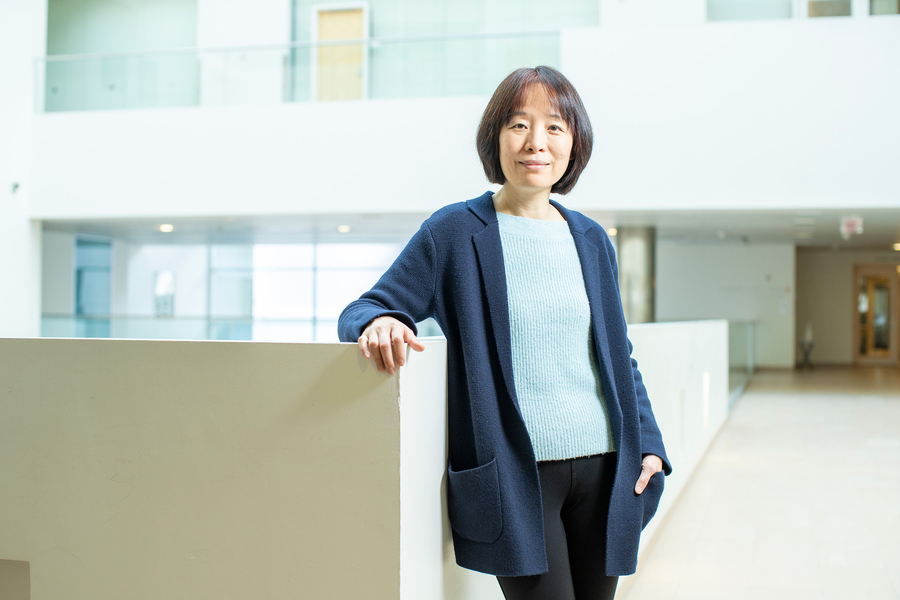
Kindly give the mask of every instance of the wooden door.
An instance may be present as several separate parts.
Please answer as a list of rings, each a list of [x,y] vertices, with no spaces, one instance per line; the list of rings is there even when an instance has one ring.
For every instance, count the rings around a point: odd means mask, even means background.
[[[317,99],[325,101],[330,100],[356,100],[364,98],[365,71],[365,59],[366,47],[360,43],[355,44],[325,45],[318,46],[317,69]],[[318,15],[318,41],[339,40],[359,40],[365,37],[365,21],[363,8],[337,10],[319,10]]]
[[[893,265],[856,266],[855,287],[854,357],[857,364],[892,364],[898,361],[898,310],[900,306],[898,302],[898,275]]]

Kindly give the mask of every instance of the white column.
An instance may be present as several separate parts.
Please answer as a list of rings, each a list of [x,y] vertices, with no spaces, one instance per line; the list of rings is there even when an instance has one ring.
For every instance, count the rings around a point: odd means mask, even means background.
[[[656,230],[652,227],[619,227],[617,237],[617,255],[621,298],[626,320],[629,324],[653,322],[655,318],[655,250]]]
[[[809,15],[809,0],[794,0],[793,4],[793,8],[794,12],[793,14],[794,18],[803,19],[807,19]]]
[[[0,90],[0,194],[0,290],[0,336],[11,337],[36,336],[40,334],[40,231],[40,223],[29,218],[29,196],[31,184],[28,178],[29,166],[31,124],[35,99],[34,59],[44,54],[46,46],[47,6],[45,2],[25,0],[4,0],[0,5],[0,79],[3,84]]]
[[[854,18],[866,18],[870,16],[870,0],[852,0],[852,11],[851,13]]]

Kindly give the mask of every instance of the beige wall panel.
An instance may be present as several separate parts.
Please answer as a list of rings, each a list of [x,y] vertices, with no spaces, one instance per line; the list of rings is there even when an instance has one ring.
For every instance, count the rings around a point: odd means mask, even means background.
[[[900,267],[900,253],[889,251],[844,251],[836,252],[824,249],[797,249],[797,280],[796,335],[798,340],[803,339],[807,322],[812,325],[815,345],[811,354],[812,363],[838,364],[849,365],[853,360],[853,323],[856,316],[854,309],[856,297],[853,269],[856,264],[874,265],[878,264]]]
[[[381,376],[361,362],[353,345],[94,340],[0,339],[0,506],[0,558],[29,562],[32,599],[285,598],[398,598],[399,589],[399,378]]]

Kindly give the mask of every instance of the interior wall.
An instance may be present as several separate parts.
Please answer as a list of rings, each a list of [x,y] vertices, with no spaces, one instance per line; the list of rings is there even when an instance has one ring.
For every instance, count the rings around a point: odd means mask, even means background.
[[[581,93],[597,134],[592,162],[564,204],[581,210],[746,209],[897,207],[900,180],[892,174],[900,160],[900,119],[896,110],[900,81],[894,58],[900,55],[900,17],[713,23],[695,27],[593,28],[564,30],[562,37],[562,67]],[[477,196],[488,187],[474,149],[474,133],[487,100],[486,96],[355,102],[301,103],[277,105],[57,114],[38,119],[33,132],[36,179],[33,216],[45,218],[186,215],[292,214],[314,212],[430,212],[447,203]],[[336,126],[353,135],[354,144],[335,132]],[[847,153],[846,148],[867,148],[865,153]],[[387,160],[372,160],[373,148]]]
[[[0,337],[11,336],[23,337],[39,335],[41,302],[41,224],[32,220],[33,176],[30,172],[30,147],[33,103],[33,57],[42,55],[46,42],[46,4],[31,0],[4,0],[0,5],[0,75],[3,83],[0,87],[0,257],[0,285],[4,291],[0,295]]]
[[[162,49],[184,48],[196,45],[197,37],[197,0],[48,0],[47,5],[47,55],[113,52],[133,52]]]
[[[821,18],[702,23],[695,26],[581,29],[569,31],[562,38],[562,67],[582,96],[597,134],[592,163],[572,195],[578,205],[601,204],[616,209],[784,209],[791,208],[898,207],[900,178],[893,176],[900,161],[900,118],[896,109],[900,94],[900,73],[895,60],[900,54],[900,16],[861,19]],[[626,0],[625,4],[649,4],[644,0]],[[672,10],[681,10],[682,2],[672,3]]]
[[[41,270],[42,284],[42,293],[41,312],[46,314],[61,315],[74,315],[75,305],[75,234],[43,230],[42,235],[42,266]]]
[[[675,2],[664,0],[599,0],[600,10],[600,21],[602,26],[616,28],[621,27],[625,28],[647,26],[697,25],[706,22],[707,0],[682,0]]]
[[[854,264],[879,264],[900,265],[900,252],[879,251],[833,251],[825,249],[798,248],[796,255],[797,274],[796,323],[796,339],[802,339],[807,322],[812,324],[815,345],[811,354],[811,362],[848,365],[853,363],[853,321],[855,317],[854,306],[857,292],[854,281]],[[895,311],[900,308],[895,298]]]
[[[656,321],[708,319],[726,319],[755,320],[756,365],[762,367],[793,367],[795,354],[795,252],[792,244],[786,244],[686,243],[658,240],[656,247]]]

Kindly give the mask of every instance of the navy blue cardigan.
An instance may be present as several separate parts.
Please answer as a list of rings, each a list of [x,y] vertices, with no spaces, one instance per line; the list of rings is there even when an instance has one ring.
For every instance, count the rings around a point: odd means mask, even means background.
[[[371,320],[388,314],[416,330],[415,323],[433,316],[447,337],[449,446],[448,505],[457,563],[466,568],[502,576],[532,575],[548,571],[539,481],[532,445],[519,409],[513,379],[506,281],[499,229],[491,191],[478,198],[444,207],[426,220],[391,267],[368,293],[347,306],[339,318],[339,339],[354,343]],[[666,475],[672,471],[628,338],[618,291],[617,270],[613,248],[603,228],[591,219],[552,202],[569,224],[580,261],[591,312],[593,335],[617,452],[617,469],[609,508],[606,569],[607,575],[626,575],[635,572],[640,532],[656,511],[664,483],[663,474],[654,475],[642,495],[634,494],[634,486],[641,473],[642,454],[654,454],[662,458]]]

